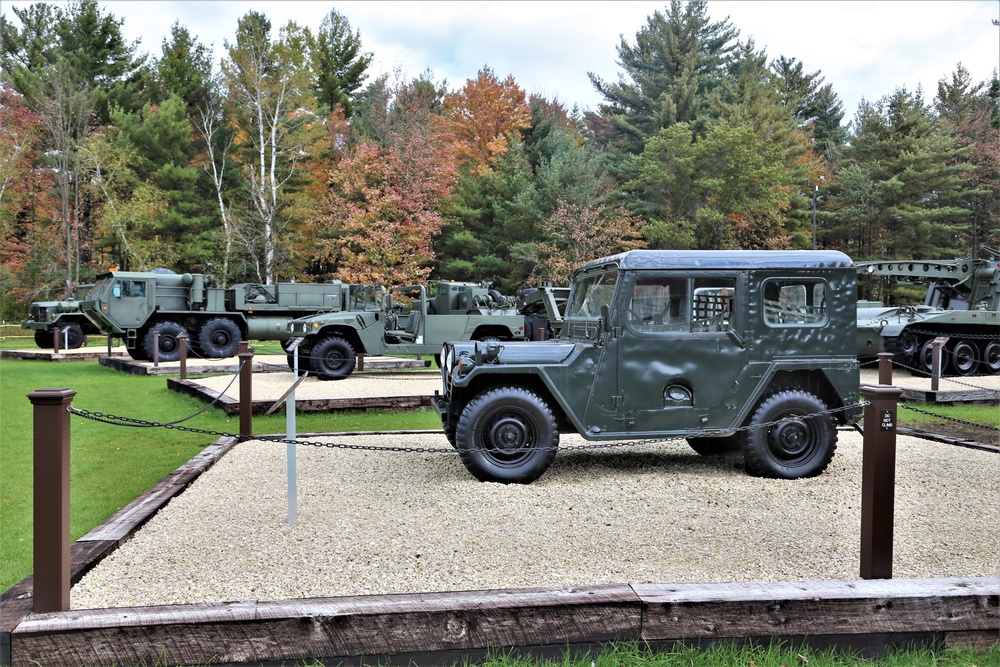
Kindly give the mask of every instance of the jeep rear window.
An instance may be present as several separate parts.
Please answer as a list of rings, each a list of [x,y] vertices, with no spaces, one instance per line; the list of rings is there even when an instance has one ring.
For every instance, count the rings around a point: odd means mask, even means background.
[[[795,278],[793,279],[768,279],[762,284],[763,298],[763,313],[765,323],[771,326],[804,326],[813,327],[825,325],[828,320],[826,306],[827,283],[823,280],[815,278]]]

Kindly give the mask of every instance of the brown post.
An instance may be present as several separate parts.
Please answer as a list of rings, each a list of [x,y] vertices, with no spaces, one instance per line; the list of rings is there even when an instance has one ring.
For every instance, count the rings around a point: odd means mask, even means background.
[[[364,372],[364,354],[359,352],[356,356],[357,369],[356,367],[357,372]]]
[[[894,485],[897,406],[902,390],[896,387],[881,385],[862,385],[860,390],[867,403],[864,409],[864,427],[862,477],[860,561],[860,576],[864,579],[888,579],[892,577],[892,566],[894,515]]]
[[[152,359],[154,367],[158,367],[159,361],[159,331],[153,331],[153,352]]]
[[[880,385],[892,385],[892,360],[894,355],[891,353],[883,352],[877,354],[878,362],[878,381]]]
[[[70,414],[67,408],[77,392],[66,388],[37,389],[27,396],[33,405],[33,568],[34,572],[33,595],[33,611],[37,613],[70,610]]]
[[[108,333],[107,340],[107,353],[108,357],[112,357],[112,335]]]
[[[247,341],[240,341],[238,357],[240,361],[240,377],[239,381],[240,395],[240,433],[241,439],[249,439],[252,435],[252,361],[254,354]]]
[[[54,333],[53,353],[58,355],[59,351],[59,339],[63,328],[56,326]]]
[[[180,377],[181,380],[185,380],[187,371],[186,365],[187,349],[187,336],[186,332],[182,332],[178,335],[179,349]]]

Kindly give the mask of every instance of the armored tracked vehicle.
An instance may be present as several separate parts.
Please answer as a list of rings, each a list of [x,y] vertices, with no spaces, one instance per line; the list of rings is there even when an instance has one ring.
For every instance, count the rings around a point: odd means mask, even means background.
[[[202,274],[166,274],[151,272],[113,272],[100,275],[88,299],[79,302],[81,310],[99,331],[122,339],[130,356],[138,360],[151,360],[155,349],[161,362],[179,359],[179,334],[186,333],[191,343],[193,352],[205,358],[226,358],[236,355],[240,340],[285,340],[289,338],[288,321],[318,312],[340,310],[351,307],[351,286],[337,281],[325,283],[303,283],[281,282],[270,285],[244,283],[225,288],[220,287],[213,276]]]
[[[289,336],[304,338],[298,348],[300,372],[310,371],[321,380],[337,380],[346,378],[353,372],[358,355],[404,355],[437,354],[446,340],[510,341],[523,340],[560,319],[559,304],[563,294],[559,289],[546,287],[522,296],[521,300],[501,294],[484,283],[438,281],[430,286],[434,293],[429,295],[427,285],[400,286],[373,293],[364,312],[325,313],[292,321],[289,325]],[[527,323],[521,308],[530,310],[537,318]],[[538,314],[546,308],[551,309],[543,325]]]
[[[913,260],[858,263],[859,276],[886,276],[898,284],[927,285],[924,304],[889,307],[877,302],[858,302],[858,356],[863,359],[885,352],[893,353],[895,361],[920,373],[930,373],[933,360],[933,340],[937,337],[949,337],[942,356],[942,373],[964,376],[1000,373],[1000,254],[992,250],[993,258],[932,261]]]
[[[850,258],[836,251],[664,251],[636,250],[588,262],[575,272],[558,336],[544,341],[446,342],[441,353],[443,388],[432,397],[446,434],[469,471],[482,482],[529,483],[543,474],[556,456],[560,433],[577,433],[591,442],[684,437],[696,452],[705,455],[741,450],[749,473],[766,477],[797,478],[822,474],[835,454],[838,424],[853,424],[860,418],[859,369],[854,342],[856,319],[856,271]]]

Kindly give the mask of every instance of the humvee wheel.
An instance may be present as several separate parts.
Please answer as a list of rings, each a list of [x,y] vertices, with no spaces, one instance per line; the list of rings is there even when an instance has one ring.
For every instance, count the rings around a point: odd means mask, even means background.
[[[951,358],[952,366],[959,375],[968,376],[976,374],[979,368],[978,350],[974,344],[966,340],[959,340],[954,346],[951,351]]]
[[[54,332],[47,330],[37,330],[34,334],[34,339],[35,343],[39,348],[46,349],[52,349],[54,345]]]
[[[529,390],[510,386],[493,388],[477,396],[466,405],[458,420],[455,436],[456,446],[463,464],[480,481],[507,483],[530,483],[542,475],[555,457],[559,439],[555,417],[546,402]]]
[[[1000,374],[1000,342],[992,341],[985,346],[982,357],[985,367],[987,372],[994,374]]]
[[[349,342],[338,336],[331,336],[321,340],[313,346],[308,362],[309,369],[313,370],[318,380],[337,380],[347,378],[352,372],[356,363],[356,355],[355,351]],[[302,370],[302,359],[300,355],[300,370]]]
[[[768,397],[756,408],[750,420],[744,441],[745,466],[748,473],[762,477],[790,479],[816,476],[824,471],[832,459],[836,448],[837,434],[833,418],[828,414],[814,414],[827,410],[827,406],[813,394],[800,390],[783,390]]]
[[[739,453],[742,451],[743,444],[741,435],[737,433],[729,436],[719,437],[690,437],[686,439],[688,443],[695,452],[702,456],[724,456]]]
[[[236,355],[239,351],[239,346],[242,336],[240,327],[230,319],[221,317],[208,320],[200,329],[198,335],[198,342],[201,352],[206,358],[217,359],[228,358]]]
[[[159,332],[159,340],[158,361],[166,362],[179,360],[180,356],[179,342],[178,338],[180,334],[185,332],[184,328],[178,323],[171,321],[163,321],[153,325],[146,334],[143,341],[143,351],[149,360],[154,359],[154,334]]]

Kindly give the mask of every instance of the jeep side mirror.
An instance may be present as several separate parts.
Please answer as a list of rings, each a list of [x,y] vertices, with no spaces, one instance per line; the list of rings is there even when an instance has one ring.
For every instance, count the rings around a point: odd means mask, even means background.
[[[611,325],[610,306],[607,304],[602,304],[600,309],[601,315],[601,324],[604,332],[610,332],[612,329]]]

